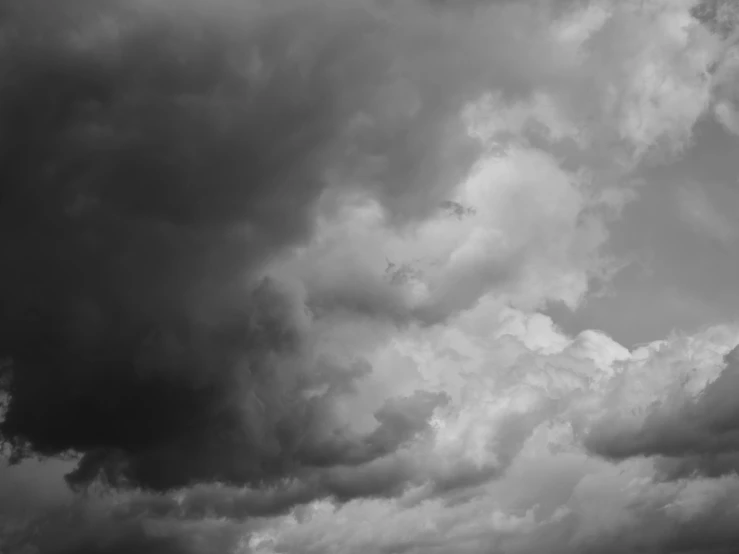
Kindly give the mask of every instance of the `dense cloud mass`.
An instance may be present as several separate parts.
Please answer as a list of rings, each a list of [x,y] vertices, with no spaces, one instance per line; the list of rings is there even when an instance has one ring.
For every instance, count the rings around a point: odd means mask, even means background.
[[[739,349],[735,348],[726,355],[725,366],[717,377],[708,383],[696,398],[686,397],[682,388],[675,391],[664,400],[650,407],[637,425],[609,414],[591,432],[586,445],[599,454],[612,458],[621,459],[633,456],[663,456],[670,459],[663,461],[664,468],[676,476],[685,476],[697,472],[714,476],[736,472],[739,452],[739,412],[735,402],[736,394],[739,387]]]
[[[388,0],[27,0],[0,2],[0,400],[3,453],[11,464],[0,469],[0,551],[13,554],[148,553],[447,553],[732,552],[739,538],[732,524],[739,508],[739,414],[733,400],[739,385],[739,328],[728,323],[629,348],[599,331],[565,332],[544,312],[553,302],[575,311],[631,262],[609,252],[610,227],[648,184],[643,170],[675,163],[700,139],[693,127],[710,118],[731,137],[735,116],[736,9],[722,1],[643,0]],[[695,192],[680,205],[691,215],[694,207]]]
[[[211,478],[245,483],[289,474],[310,449],[329,447],[340,460],[346,447],[319,435],[331,421],[323,402],[304,399],[307,389],[328,383],[346,389],[355,375],[349,370],[320,369],[304,352],[299,307],[258,274],[260,264],[275,253],[310,236],[316,200],[324,190],[352,185],[355,179],[385,200],[391,217],[401,223],[429,211],[463,168],[465,141],[454,128],[455,91],[443,102],[431,102],[412,79],[393,116],[375,113],[392,105],[373,106],[383,88],[399,88],[391,64],[404,64],[382,51],[381,34],[392,40],[406,40],[366,6],[286,3],[261,10],[256,4],[193,5],[66,2],[51,9],[31,3],[9,8],[3,61],[9,77],[3,88],[3,257],[9,270],[3,273],[2,350],[13,361],[10,402],[1,432],[16,447],[48,455],[73,450],[89,453],[72,478],[84,480],[101,466],[113,478],[160,489]],[[399,438],[387,433],[367,438],[374,444],[359,459]]]

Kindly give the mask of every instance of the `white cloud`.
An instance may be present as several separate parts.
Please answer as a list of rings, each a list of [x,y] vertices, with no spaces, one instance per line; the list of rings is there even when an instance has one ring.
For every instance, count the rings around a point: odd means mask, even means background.
[[[601,404],[627,411],[652,402],[680,381],[695,395],[715,377],[722,356],[733,344],[731,338],[736,329],[718,326],[694,336],[678,336],[644,347],[632,355],[602,335],[591,333],[573,341],[560,336],[561,349],[531,350],[522,345],[542,336],[542,319],[536,318],[539,325],[516,329],[522,343],[517,355],[491,342],[486,363],[463,377],[470,386],[456,401],[456,407],[437,417],[433,449],[424,452],[418,468],[465,459],[479,467],[500,462],[500,438],[518,432],[523,442],[516,447],[505,471],[481,482],[470,482],[470,488],[441,489],[438,497],[429,497],[421,485],[395,500],[359,500],[325,510],[320,502],[297,520],[293,514],[264,523],[274,540],[274,551],[299,552],[366,552],[384,548],[407,548],[409,552],[443,552],[457,544],[463,552],[483,552],[492,543],[506,552],[537,552],[546,543],[552,552],[584,552],[600,548],[607,550],[610,541],[625,539],[627,547],[665,548],[687,525],[684,540],[698,542],[705,515],[720,509],[728,495],[739,500],[739,477],[726,477],[719,481],[700,479],[686,482],[654,483],[655,468],[650,460],[638,459],[617,464],[593,458],[579,446],[567,416]],[[574,390],[601,399],[593,404],[583,400],[583,396],[570,396],[569,408],[556,409],[534,419],[530,428],[520,422],[535,412],[544,397],[567,398]],[[437,357],[448,346],[441,335],[433,343]],[[508,325],[513,313],[501,314],[501,327]],[[463,331],[453,326],[444,333],[450,337]],[[599,384],[596,374],[604,374],[606,383]],[[551,336],[557,332],[550,328],[544,332]],[[450,363],[447,373],[455,372]]]

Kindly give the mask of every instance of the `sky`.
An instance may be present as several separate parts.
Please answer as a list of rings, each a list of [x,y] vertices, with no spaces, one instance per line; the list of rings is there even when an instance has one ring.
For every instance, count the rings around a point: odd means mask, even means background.
[[[739,290],[739,4],[727,0],[39,0],[0,1],[0,257],[0,553],[5,554],[653,554],[729,554],[739,549]]]

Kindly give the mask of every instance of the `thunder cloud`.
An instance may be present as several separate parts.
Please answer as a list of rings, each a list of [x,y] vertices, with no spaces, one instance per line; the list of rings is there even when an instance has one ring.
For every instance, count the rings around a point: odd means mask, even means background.
[[[739,539],[730,524],[739,507],[739,413],[732,400],[739,389],[736,326],[713,327],[642,346],[624,347],[602,331],[563,331],[547,310],[554,305],[575,312],[634,260],[610,249],[611,229],[642,193],[650,170],[680,162],[701,138],[694,128],[706,120],[734,141],[737,12],[730,3],[681,0],[462,0],[0,0],[0,437],[7,462],[0,479],[0,551],[12,554],[237,553],[337,553],[730,552]]]

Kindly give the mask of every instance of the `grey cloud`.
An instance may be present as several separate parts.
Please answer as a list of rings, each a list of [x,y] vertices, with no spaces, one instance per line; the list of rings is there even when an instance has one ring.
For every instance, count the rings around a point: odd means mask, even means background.
[[[692,8],[692,15],[713,31],[717,33],[724,38],[729,37],[734,30],[739,16],[734,3],[729,0],[701,0]]]
[[[672,457],[661,457],[656,459],[655,463],[658,479],[667,481],[693,478],[702,476],[711,478],[715,478],[734,473],[739,473],[739,452],[726,452],[724,453],[705,453]]]
[[[632,428],[617,419],[606,418],[596,424],[585,439],[585,445],[590,451],[610,459],[618,460],[638,456],[654,456],[667,458],[659,462],[664,475],[684,476],[696,473],[715,476],[736,471],[736,456],[739,452],[739,412],[735,400],[739,385],[739,348],[735,348],[725,358],[726,365],[717,379],[709,384],[696,400],[678,398],[653,407],[640,427]]]
[[[40,554],[126,554],[134,552],[150,554],[205,554],[213,552],[234,552],[243,531],[237,526],[211,519],[192,524],[174,523],[141,518],[125,520],[95,508],[77,503],[66,507],[49,511],[4,537],[3,551],[12,554],[32,552]]]
[[[59,456],[72,450],[84,455],[68,481],[80,490],[94,481],[125,490],[105,500],[79,499],[78,507],[52,510],[5,540],[2,548],[14,554],[32,546],[41,554],[152,552],[192,554],[233,551],[248,528],[232,520],[274,516],[317,498],[394,497],[410,486],[431,482],[434,496],[476,486],[501,473],[519,451],[540,416],[510,422],[500,440],[502,466],[478,468],[462,463],[443,473],[419,457],[431,414],[446,401],[445,395],[421,393],[389,401],[376,412],[377,428],[363,435],[353,433],[334,417],[333,402],[351,393],[367,374],[367,367],[342,367],[314,356],[305,335],[311,319],[346,305],[375,319],[387,311],[396,323],[407,317],[390,288],[379,285],[377,295],[337,290],[309,303],[262,274],[265,264],[286,250],[311,240],[320,199],[358,188],[378,199],[392,226],[409,226],[436,212],[480,152],[456,117],[460,107],[494,85],[508,95],[529,92],[535,79],[555,79],[557,70],[531,27],[522,32],[513,23],[532,6],[519,2],[477,2],[479,11],[429,8],[434,2],[374,2],[358,0],[230,1],[123,0],[3,3],[0,36],[0,178],[3,200],[0,204],[0,357],[12,359],[4,386],[10,398],[0,432],[17,456]],[[692,411],[693,434],[679,442],[669,423],[654,419],[664,444],[649,451],[670,454],[722,449],[714,445],[734,444],[732,408],[723,389]],[[413,317],[431,325],[472,304],[499,268],[486,268],[490,274],[464,281]],[[700,526],[681,536],[691,548],[707,548],[732,541],[730,532],[706,524],[720,538],[712,545],[698,538]],[[417,546],[409,542],[393,551],[449,551],[450,545],[438,536]],[[453,545],[456,552],[492,550],[489,536]],[[602,448],[625,456],[645,448],[640,445]]]
[[[69,499],[55,503],[38,503],[34,511],[26,514],[14,513],[14,521],[28,520],[19,531],[11,533],[0,532],[0,536],[9,544],[33,543],[39,545],[40,552],[123,552],[139,549],[143,551],[209,552],[214,540],[237,540],[236,535],[219,531],[208,534],[202,547],[193,546],[191,528],[200,522],[219,521],[238,527],[239,522],[282,515],[294,508],[320,498],[331,498],[339,504],[357,498],[389,498],[400,494],[409,486],[418,482],[417,461],[408,453],[403,454],[403,445],[417,434],[426,431],[431,412],[446,400],[445,395],[418,393],[410,397],[389,402],[377,412],[378,428],[365,437],[338,437],[341,448],[324,443],[318,451],[325,459],[310,459],[287,479],[257,482],[251,487],[230,486],[223,484],[201,484],[161,493],[138,489],[110,493],[106,487],[94,487],[75,500],[70,511],[64,508]],[[59,534],[70,528],[77,530],[60,543]],[[154,532],[150,529],[166,527],[166,531]],[[110,453],[101,453],[105,457],[109,464]],[[94,468],[99,460],[89,462]],[[84,459],[77,472],[86,465]]]
[[[340,392],[305,398],[315,386],[345,379],[343,367],[322,378],[304,346],[304,305],[273,282],[259,280],[264,261],[311,236],[319,196],[360,186],[381,201],[393,225],[405,225],[433,213],[479,153],[457,116],[459,108],[496,82],[508,90],[526,91],[530,80],[494,45],[518,38],[487,13],[494,34],[463,13],[439,13],[414,3],[381,5],[361,1],[259,2],[69,1],[52,5],[33,0],[20,4],[6,3],[0,58],[5,83],[0,94],[0,176],[5,200],[0,208],[0,250],[6,269],[1,276],[0,354],[11,358],[10,402],[0,432],[19,457],[33,453],[51,457],[72,450],[86,454],[70,481],[83,484],[102,473],[111,484],[170,489],[201,481],[261,483],[289,476],[314,452],[332,441],[331,398]],[[361,448],[384,452],[404,437],[386,431],[409,423],[385,412],[386,424]],[[470,33],[448,33],[465,25]]]

